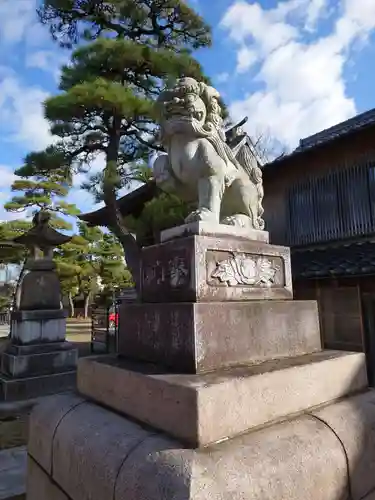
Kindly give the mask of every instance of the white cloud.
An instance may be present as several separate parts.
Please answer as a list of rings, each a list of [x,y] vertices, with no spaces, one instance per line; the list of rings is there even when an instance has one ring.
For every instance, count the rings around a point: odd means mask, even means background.
[[[230,74],[227,72],[223,72],[216,75],[215,80],[218,84],[222,83],[226,83],[229,79],[230,78]]]
[[[25,65],[29,68],[36,68],[51,74],[54,78],[56,83],[59,83],[61,71],[61,67],[68,62],[69,58],[66,53],[62,54],[56,52],[52,50],[40,50],[30,53],[26,58]]]
[[[0,41],[8,45],[19,43],[23,41],[32,46],[40,45],[48,39],[48,30],[39,23],[36,16],[36,9],[39,2],[36,0],[2,0],[0,4]]]
[[[305,27],[310,30],[314,29],[315,25],[319,19],[324,13],[328,6],[328,0],[310,0],[310,1],[307,7],[306,23]]]
[[[343,0],[340,10],[335,12],[335,18],[331,20],[331,32],[323,36],[316,30],[313,37],[311,32],[318,24],[322,17],[332,13],[332,3],[327,0],[285,0],[272,9],[263,9],[259,3],[249,3],[245,1],[234,2],[224,15],[221,25],[227,31],[237,46],[237,72],[246,73],[257,61],[255,81],[262,87],[255,93],[233,103],[231,109],[235,118],[240,118],[245,114],[249,115],[249,132],[253,133],[256,128],[269,129],[271,134],[290,148],[296,146],[300,138],[321,130],[348,118],[356,113],[355,101],[348,95],[344,78],[344,71],[351,54],[350,49],[355,42],[366,40],[375,27],[375,0]]]
[[[3,165],[0,165],[0,201],[2,200],[3,194],[3,190],[5,189],[9,189],[11,185],[14,181],[15,180],[15,176],[11,168],[7,166]]]
[[[8,202],[11,198],[12,194],[10,189],[11,185],[15,179],[15,175],[10,167],[4,165],[0,165],[0,222],[12,220],[16,220],[20,218],[24,218],[24,214],[20,213],[7,212],[4,208],[4,204]]]
[[[237,56],[237,71],[240,73],[244,73],[246,72],[257,62],[258,58],[256,51],[248,48],[249,47],[244,46],[238,51]]]
[[[42,149],[48,145],[52,140],[47,122],[44,118],[43,111],[43,103],[49,94],[39,87],[29,87],[25,86],[13,75],[8,75],[0,81],[0,114],[2,118],[0,125],[0,130],[3,136],[8,140],[21,143],[31,149]]]

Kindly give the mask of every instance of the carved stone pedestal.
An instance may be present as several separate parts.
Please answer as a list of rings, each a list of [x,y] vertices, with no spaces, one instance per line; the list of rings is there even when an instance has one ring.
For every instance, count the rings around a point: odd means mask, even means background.
[[[289,250],[231,235],[208,236],[197,225],[199,234],[180,232],[183,236],[143,250],[143,304],[122,304],[119,323],[119,355],[81,359],[78,365],[78,395],[53,397],[35,410],[32,416],[29,449],[28,500],[184,500],[267,500],[370,500],[375,487],[375,394],[367,389],[365,354],[327,351],[321,349],[317,306],[311,301],[292,301]]]

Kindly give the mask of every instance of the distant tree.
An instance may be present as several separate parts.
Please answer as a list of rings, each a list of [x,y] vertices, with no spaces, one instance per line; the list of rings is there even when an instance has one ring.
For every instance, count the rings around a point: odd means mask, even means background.
[[[263,130],[258,127],[255,132],[253,137],[252,137],[255,149],[260,157],[264,163],[268,163],[283,155],[287,154],[287,148],[272,136],[269,130]]]
[[[22,273],[22,269],[27,255],[27,248],[7,247],[0,247],[0,266],[5,274],[14,276],[14,279],[8,279],[0,289],[0,311],[9,310],[14,300],[16,291],[19,284],[19,279]],[[31,225],[30,222],[23,220],[17,220],[13,221],[0,222],[0,241],[12,241],[15,237],[20,235],[29,229]]]
[[[131,285],[131,276],[124,262],[122,247],[113,235],[104,233],[98,228],[91,228],[83,223],[79,223],[79,234],[74,236],[71,241],[55,251],[55,259],[62,286],[62,292],[69,299],[70,315],[74,316],[74,297],[83,297],[84,305],[84,317],[88,317],[88,310],[91,299],[100,291],[104,295],[112,296],[116,291]]]

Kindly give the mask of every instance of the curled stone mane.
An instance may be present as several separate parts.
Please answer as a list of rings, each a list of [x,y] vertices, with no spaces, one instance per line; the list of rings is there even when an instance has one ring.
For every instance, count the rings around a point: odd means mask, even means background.
[[[262,173],[258,166],[253,166],[250,158],[243,158],[241,163],[241,154],[239,160],[235,157],[231,149],[226,142],[222,127],[223,121],[221,115],[221,108],[217,99],[217,94],[210,95],[212,88],[205,86],[206,87],[201,97],[206,106],[207,112],[207,117],[206,121],[203,125],[194,120],[192,126],[194,132],[198,137],[205,138],[213,145],[217,153],[227,164],[232,163],[238,170],[245,169],[247,173],[254,183],[257,189],[259,198],[258,209],[258,220],[254,222],[258,229],[264,229],[264,223],[262,216],[264,211],[262,205],[263,196]]]

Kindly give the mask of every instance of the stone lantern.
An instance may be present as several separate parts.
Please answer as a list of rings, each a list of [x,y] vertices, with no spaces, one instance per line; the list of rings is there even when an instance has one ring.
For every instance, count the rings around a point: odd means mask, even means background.
[[[0,399],[8,401],[33,398],[41,395],[64,391],[75,386],[75,371],[78,354],[72,344],[66,342],[66,312],[62,309],[60,284],[53,258],[53,249],[71,240],[70,236],[63,235],[50,226],[50,214],[41,210],[34,216],[32,228],[24,234],[15,238],[14,244],[25,246],[29,251],[29,256],[26,261],[16,295],[15,307],[11,316],[11,341],[1,358],[0,391]]]

